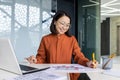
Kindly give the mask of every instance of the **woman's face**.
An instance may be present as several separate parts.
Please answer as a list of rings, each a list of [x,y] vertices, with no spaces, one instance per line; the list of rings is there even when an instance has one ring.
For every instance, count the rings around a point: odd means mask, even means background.
[[[60,18],[56,21],[55,21],[54,25],[55,24],[57,32],[59,33],[57,34],[64,34],[67,30],[68,32],[68,30],[70,27],[70,21],[69,17],[65,16],[63,16]]]

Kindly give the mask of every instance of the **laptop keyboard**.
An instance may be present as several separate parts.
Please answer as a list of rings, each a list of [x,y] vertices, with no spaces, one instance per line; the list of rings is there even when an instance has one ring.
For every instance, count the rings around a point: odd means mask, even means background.
[[[38,68],[34,68],[32,67],[19,64],[21,69],[21,70],[26,71],[34,70]]]

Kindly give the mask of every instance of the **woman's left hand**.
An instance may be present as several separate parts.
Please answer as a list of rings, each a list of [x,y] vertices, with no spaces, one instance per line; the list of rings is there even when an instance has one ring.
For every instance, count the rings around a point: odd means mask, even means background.
[[[91,61],[87,62],[87,66],[92,68],[96,68],[98,64],[99,63],[95,60],[96,61]]]

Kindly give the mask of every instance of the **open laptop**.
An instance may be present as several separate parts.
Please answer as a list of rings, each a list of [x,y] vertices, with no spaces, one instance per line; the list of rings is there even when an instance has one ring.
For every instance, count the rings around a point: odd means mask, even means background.
[[[29,67],[31,66],[22,65],[18,63],[17,58],[14,51],[11,43],[9,39],[7,38],[0,38],[0,69],[1,69],[11,72],[18,74],[22,74],[20,75],[25,74],[32,73],[33,72],[45,70],[49,68],[49,66],[45,66],[38,69],[39,68]]]

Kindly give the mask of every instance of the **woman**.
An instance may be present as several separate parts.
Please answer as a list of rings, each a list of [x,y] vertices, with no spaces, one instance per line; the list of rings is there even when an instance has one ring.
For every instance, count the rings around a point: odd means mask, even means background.
[[[43,37],[41,41],[40,45],[38,49],[38,52],[36,56],[37,57],[31,56],[26,59],[31,63],[51,63],[55,64],[53,63],[62,64],[71,64],[71,60],[73,54],[74,57],[74,61],[79,64],[90,67],[95,68],[97,64],[96,65],[96,61],[94,62],[88,60],[83,54],[84,53],[82,53],[77,41],[74,36],[69,33],[70,28],[71,20],[70,16],[65,12],[63,11],[58,11],[54,16],[52,22],[50,26],[50,29],[51,33]],[[73,74],[75,73],[71,74],[70,75],[71,80],[77,80],[80,74]]]

